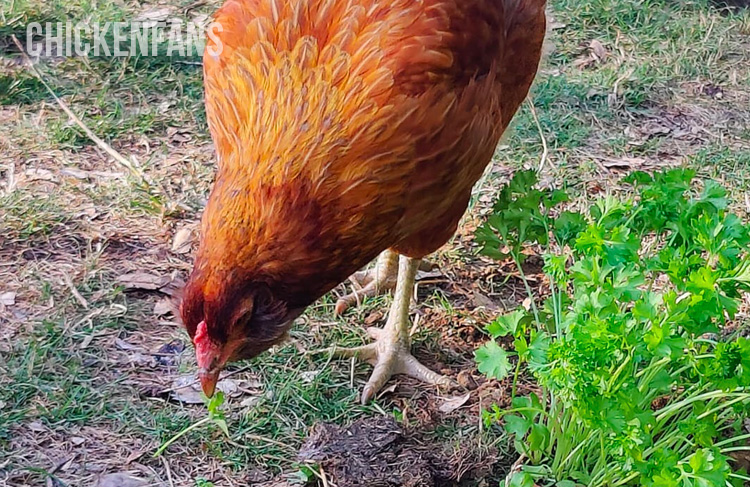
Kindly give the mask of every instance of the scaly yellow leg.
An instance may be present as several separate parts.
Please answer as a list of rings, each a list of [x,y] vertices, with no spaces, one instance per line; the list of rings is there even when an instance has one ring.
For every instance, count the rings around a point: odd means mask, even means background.
[[[351,293],[339,299],[336,304],[335,311],[336,315],[341,315],[349,308],[360,303],[363,297],[371,297],[388,292],[395,289],[398,271],[398,254],[390,250],[386,250],[379,255],[375,267],[369,270],[357,272],[349,278],[353,285],[361,288],[356,289]]]
[[[375,367],[362,393],[361,399],[363,404],[369,402],[394,374],[404,374],[433,385],[451,385],[449,379],[427,368],[415,359],[410,352],[410,332],[409,309],[416,276],[421,260],[400,256],[398,274],[394,298],[385,327],[381,329],[368,329],[369,333],[376,339],[374,343],[349,349],[336,349],[336,356],[350,357],[354,356],[367,361]]]

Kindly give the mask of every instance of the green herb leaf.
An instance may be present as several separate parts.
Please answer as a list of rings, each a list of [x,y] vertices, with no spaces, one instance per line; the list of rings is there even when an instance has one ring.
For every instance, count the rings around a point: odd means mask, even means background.
[[[507,376],[512,368],[509,358],[510,354],[502,348],[494,341],[490,341],[475,351],[475,358],[480,372],[491,378],[502,380]]]
[[[499,316],[485,328],[492,338],[497,338],[507,336],[509,335],[514,336],[518,333],[520,326],[524,320],[528,318],[527,312],[522,309],[518,309],[511,313]]]
[[[510,487],[534,487],[535,485],[534,480],[532,476],[526,472],[518,472],[513,474],[510,481]]]

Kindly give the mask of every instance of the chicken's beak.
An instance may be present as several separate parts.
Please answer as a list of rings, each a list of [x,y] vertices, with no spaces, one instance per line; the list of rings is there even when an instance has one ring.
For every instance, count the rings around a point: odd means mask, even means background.
[[[214,395],[220,372],[220,369],[208,370],[200,369],[198,374],[204,394],[209,398],[210,398]]]
[[[196,359],[198,367],[198,375],[203,391],[208,398],[212,397],[215,391],[219,376],[221,370],[224,362],[220,359],[222,352],[221,347],[211,340],[208,334],[208,328],[205,321],[201,321],[197,326],[195,335],[193,339],[196,352]]]

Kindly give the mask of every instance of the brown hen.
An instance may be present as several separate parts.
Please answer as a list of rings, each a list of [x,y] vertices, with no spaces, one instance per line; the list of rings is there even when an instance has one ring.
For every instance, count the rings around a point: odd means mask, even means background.
[[[394,300],[386,325],[373,344],[340,353],[362,357],[376,365],[361,398],[369,401],[393,373],[405,373],[434,384],[446,380],[417,362],[410,353],[408,313],[412,288],[420,259],[443,245],[452,236],[469,201],[471,190],[490,161],[500,137],[527,94],[538,67],[545,29],[544,0],[228,0],[215,16],[220,32],[208,45],[204,59],[206,103],[210,130],[218,153],[218,172],[202,221],[202,240],[181,306],[182,319],[195,345],[204,390],[210,397],[221,369],[229,362],[253,357],[282,340],[293,321],[305,308],[385,250],[378,269],[399,268]],[[385,280],[375,278],[365,293],[375,292]],[[339,312],[352,301],[351,296],[338,304]]]

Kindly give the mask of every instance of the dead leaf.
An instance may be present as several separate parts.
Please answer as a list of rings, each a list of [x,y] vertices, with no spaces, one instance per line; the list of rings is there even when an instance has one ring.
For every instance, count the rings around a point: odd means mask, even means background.
[[[262,396],[252,396],[243,400],[240,404],[241,407],[246,408],[252,408],[256,406],[262,400]]]
[[[192,247],[194,230],[191,226],[186,226],[177,231],[174,236],[171,251],[177,254],[186,254],[190,252]]]
[[[115,473],[101,477],[97,483],[97,487],[145,487],[148,483],[144,480],[125,473]]]
[[[157,302],[154,307],[153,314],[158,317],[161,317],[169,314],[173,312],[173,306],[171,300],[168,298],[164,298]]]
[[[165,286],[159,289],[159,293],[160,292],[173,297],[179,295],[185,286],[185,282],[180,278],[173,274],[172,278],[169,283]]]
[[[624,129],[624,133],[629,139],[629,145],[642,145],[645,143],[647,138],[643,136],[643,134],[632,126],[629,126]]]
[[[30,431],[37,432],[43,432],[47,430],[47,428],[39,421],[30,422],[27,426]]]
[[[443,413],[448,414],[458,409],[464,405],[469,399],[471,395],[470,392],[462,396],[457,396],[450,398],[445,399],[443,404],[439,407],[439,411]]]
[[[5,306],[11,306],[15,305],[15,301],[17,294],[14,292],[7,292],[0,294],[0,304],[1,304]]]
[[[135,352],[128,355],[127,358],[127,363],[135,365],[142,368],[157,368],[157,362],[155,357],[139,352]]]
[[[170,140],[170,142],[176,145],[181,145],[190,142],[192,139],[192,132],[185,129],[181,129],[173,127],[169,127],[167,130],[167,134]]]
[[[228,379],[222,379],[217,385],[217,389],[223,392],[227,396],[232,397],[238,395],[239,391],[238,383],[236,380]]]
[[[170,398],[172,399],[187,404],[202,404],[204,401],[200,386],[200,383],[195,375],[178,377],[173,383]]]
[[[211,20],[211,16],[204,14],[206,13],[195,12],[192,16],[192,22],[199,26],[206,28],[210,24]]]
[[[657,121],[651,121],[640,128],[640,132],[646,135],[650,136],[667,135],[673,130],[669,127]]]
[[[71,177],[82,180],[89,179],[91,175],[90,172],[74,168],[65,168],[60,171],[62,175]]]
[[[76,214],[76,217],[88,217],[90,221],[96,218],[100,215],[100,214],[94,206],[92,206],[81,209],[81,211]]]
[[[549,24],[549,29],[552,30],[557,30],[565,28],[567,24],[561,22],[555,21],[551,21]]]
[[[597,61],[601,62],[605,62],[609,55],[609,53],[600,41],[593,39],[589,46],[591,50],[593,55]]]
[[[118,349],[128,351],[143,351],[143,348],[139,346],[131,344],[128,342],[119,338],[115,338],[115,344]]]
[[[647,163],[646,159],[641,158],[637,157],[624,157],[617,159],[606,159],[601,161],[602,166],[608,169],[615,169],[628,170],[638,168],[643,166]]]
[[[479,387],[476,381],[468,371],[464,370],[458,373],[457,382],[463,387],[469,390],[474,390]]]
[[[260,392],[263,388],[263,383],[259,379],[255,378],[249,378],[251,379],[242,380],[238,382],[239,388],[244,392],[250,394],[256,394]]]
[[[69,438],[71,439],[70,440],[75,446],[79,446],[83,444],[88,440],[85,438],[74,436]]]
[[[246,480],[249,484],[254,486],[261,482],[264,482],[270,480],[271,476],[266,472],[258,468],[253,468],[248,472],[246,476]]]
[[[571,63],[573,67],[580,68],[578,69],[583,69],[587,68],[591,66],[596,62],[595,58],[591,55],[585,55],[576,59]]]
[[[550,30],[555,30],[563,28],[567,25],[563,23],[562,23],[550,12],[548,12],[546,17],[547,23],[547,29]]]
[[[81,342],[79,346],[80,349],[84,349],[88,347],[91,343],[92,342],[94,337],[93,333],[91,334],[86,336]]]
[[[170,283],[170,278],[166,276],[160,276],[144,272],[136,272],[121,275],[117,279],[118,284],[122,285],[127,290],[158,290]]]
[[[365,325],[369,326],[375,323],[383,318],[384,316],[382,311],[375,311],[369,315],[365,318],[364,323]]]
[[[297,484],[290,481],[283,479],[276,479],[266,482],[258,483],[253,485],[259,487],[294,487],[299,484]]]
[[[38,168],[34,168],[26,170],[24,174],[25,174],[27,181],[56,181],[54,174],[50,170]]]
[[[381,390],[378,396],[378,397],[382,397],[386,394],[394,393],[396,391],[398,383],[394,383],[391,385]]]
[[[144,11],[139,14],[135,19],[136,22],[143,22],[147,23],[152,22],[164,22],[172,15],[175,10],[173,7],[161,7],[159,8],[152,8]]]
[[[473,300],[474,304],[478,307],[483,307],[490,311],[494,311],[499,309],[498,304],[494,302],[491,298],[476,290],[472,292],[473,296]]]
[[[434,270],[428,271],[419,270],[417,273],[416,278],[417,281],[431,279],[439,279],[444,278],[443,273],[438,270]]]
[[[102,171],[91,171],[90,174],[91,175],[101,179],[122,179],[126,177],[126,173],[119,172],[121,173]]]
[[[663,136],[670,134],[672,132],[672,128],[657,120],[650,120],[638,126],[629,126],[624,129],[624,134],[629,138],[628,143],[633,146],[641,146],[647,143],[651,138]]]
[[[195,374],[190,375],[180,376],[173,382],[172,386],[171,399],[187,404],[200,404],[204,403],[200,382]],[[216,389],[222,392],[228,397],[235,397],[241,394],[237,381],[230,379],[224,379],[217,382]]]

